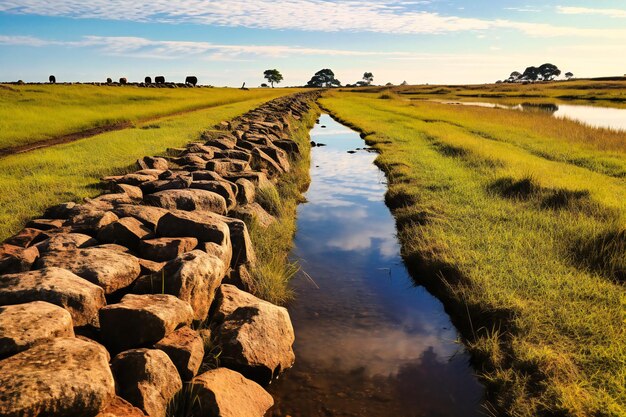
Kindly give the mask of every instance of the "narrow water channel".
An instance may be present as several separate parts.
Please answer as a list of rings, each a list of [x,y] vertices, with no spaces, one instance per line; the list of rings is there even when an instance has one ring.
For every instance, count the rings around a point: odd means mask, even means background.
[[[474,376],[463,347],[456,342],[457,334],[440,302],[421,287],[414,285],[403,264],[393,218],[384,203],[385,175],[373,164],[376,154],[363,150],[347,153],[366,146],[357,133],[332,120],[328,115],[323,115],[311,133],[312,140],[326,145],[312,149],[311,184],[306,196],[308,202],[300,206],[293,258],[299,261],[303,272],[292,281],[297,297],[288,307],[296,333],[296,365],[268,388],[277,402],[268,415],[297,417],[320,416],[471,417],[480,415],[483,388]]]

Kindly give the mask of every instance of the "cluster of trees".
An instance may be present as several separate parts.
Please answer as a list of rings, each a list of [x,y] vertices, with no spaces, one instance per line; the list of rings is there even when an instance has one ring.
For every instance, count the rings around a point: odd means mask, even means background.
[[[334,72],[330,69],[326,68],[316,72],[308,82],[307,81],[306,87],[319,88],[325,88],[340,87],[341,83],[335,76]],[[276,84],[280,83],[283,79],[282,74],[276,69],[269,69],[264,72],[264,78],[270,83],[272,88],[276,82]],[[346,87],[363,86],[370,86],[374,80],[374,75],[370,72],[365,72],[361,80],[354,84],[347,84]],[[263,83],[260,87],[268,87],[267,83]]]
[[[512,72],[508,78],[503,82],[513,83],[522,82],[551,81],[560,76],[562,72],[557,66],[550,63],[546,63],[538,67],[531,66],[526,68],[523,73],[516,71]],[[567,79],[571,79],[575,74],[568,72],[564,74]]]

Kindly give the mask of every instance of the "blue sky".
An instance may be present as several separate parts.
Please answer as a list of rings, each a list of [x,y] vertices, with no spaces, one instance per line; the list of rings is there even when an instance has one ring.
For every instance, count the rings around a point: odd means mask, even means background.
[[[504,78],[514,70],[550,62],[579,76],[621,75],[626,73],[626,0],[620,0],[498,0],[348,0],[224,0],[0,0],[0,80],[44,81],[52,73],[61,81],[98,81],[125,76],[130,80],[142,80],[146,76],[164,75],[168,80],[182,81],[186,75],[197,75],[202,84],[239,86],[244,80],[250,86],[260,85],[264,69],[278,68],[285,77],[283,85],[302,85],[320,68],[331,68],[343,83],[357,82],[365,71],[373,71],[376,83],[482,83]]]

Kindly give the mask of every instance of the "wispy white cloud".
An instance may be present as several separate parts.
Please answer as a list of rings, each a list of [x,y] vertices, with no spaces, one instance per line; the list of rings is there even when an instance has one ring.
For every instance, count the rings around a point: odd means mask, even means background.
[[[52,1],[30,0],[0,0],[0,12],[19,14],[28,14],[63,17],[169,23],[189,23],[236,27],[334,32],[341,31],[405,34],[436,34],[469,31],[483,31],[495,29],[515,29],[532,36],[571,36],[613,38],[626,37],[626,29],[583,29],[504,20],[490,20],[442,15],[438,13],[418,10],[425,1],[379,0],[372,1],[358,0],[336,2],[328,0],[287,0],[279,2],[272,0],[138,0],[130,2],[126,0],[62,0]],[[572,12],[574,8],[563,8],[564,12]]]
[[[506,10],[525,13],[538,13],[542,11],[540,8],[533,7],[529,6],[525,6],[521,7],[507,7],[503,9]]]
[[[155,40],[139,37],[118,37],[86,36],[76,41],[62,41],[45,39],[29,36],[6,36],[0,35],[0,45],[43,47],[47,46],[82,47],[98,48],[102,53],[119,56],[131,56],[141,58],[174,59],[182,57],[195,56],[199,57],[231,59],[249,56],[283,57],[292,56],[364,56],[373,56],[399,57],[411,55],[406,52],[372,51],[343,50],[339,49],[324,49],[279,45],[238,45],[218,44],[207,42]]]
[[[580,7],[558,6],[557,11],[562,14],[577,15],[599,15],[614,18],[626,18],[626,9],[614,9],[592,8]]]

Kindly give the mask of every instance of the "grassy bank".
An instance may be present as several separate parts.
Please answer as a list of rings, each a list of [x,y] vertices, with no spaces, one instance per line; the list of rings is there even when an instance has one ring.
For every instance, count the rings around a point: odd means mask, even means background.
[[[626,108],[626,78],[621,81],[609,81],[577,80],[530,84],[526,85],[518,84],[491,84],[469,85],[432,85],[400,86],[392,87],[391,91],[414,100],[444,100],[467,101],[487,101],[510,105],[514,105],[525,102],[530,103],[541,103],[550,102],[558,104],[564,103],[577,104],[590,104],[609,107]],[[375,94],[390,89],[387,87],[371,87],[370,91]]]
[[[176,113],[258,99],[269,99],[293,92],[285,89],[254,89],[247,91],[225,88],[163,89],[141,88],[132,86],[116,87],[81,85],[0,85],[0,149],[27,144],[89,129],[113,125],[125,122],[135,123],[146,119],[170,115]]]
[[[102,134],[71,143],[11,156],[0,159],[0,241],[18,231],[28,219],[40,215],[47,206],[66,201],[79,201],[86,197],[94,197],[102,192],[98,187],[101,177],[122,173],[131,168],[138,157],[163,153],[167,148],[181,146],[198,138],[200,132],[223,120],[227,120],[244,113],[270,99],[272,97],[262,96],[247,100],[218,106],[186,114],[163,118],[157,122],[139,123],[135,128]]]
[[[296,230],[296,217],[297,205],[303,201],[303,194],[307,189],[310,182],[309,170],[310,166],[310,138],[309,133],[319,115],[319,109],[314,104],[312,110],[300,120],[292,122],[292,133],[291,138],[298,144],[301,151],[301,158],[291,161],[291,171],[280,178],[276,187],[270,187],[260,190],[257,196],[257,201],[278,220],[265,229],[257,223],[249,224],[251,236],[256,252],[258,260],[258,266],[252,272],[257,288],[254,295],[277,304],[285,304],[293,295],[288,282],[299,269],[297,265],[289,262],[288,255],[293,245],[293,240]]]
[[[405,261],[416,277],[445,302],[476,363],[477,370],[489,389],[489,406],[504,414],[515,416],[622,416],[626,414],[626,300],[624,288],[626,265],[626,186],[623,177],[626,155],[626,135],[591,129],[571,121],[551,119],[546,115],[469,107],[463,108],[409,101],[389,95],[336,93],[320,101],[339,118],[367,134],[366,139],[381,152],[376,162],[387,174],[390,183],[386,199],[396,217]]]

